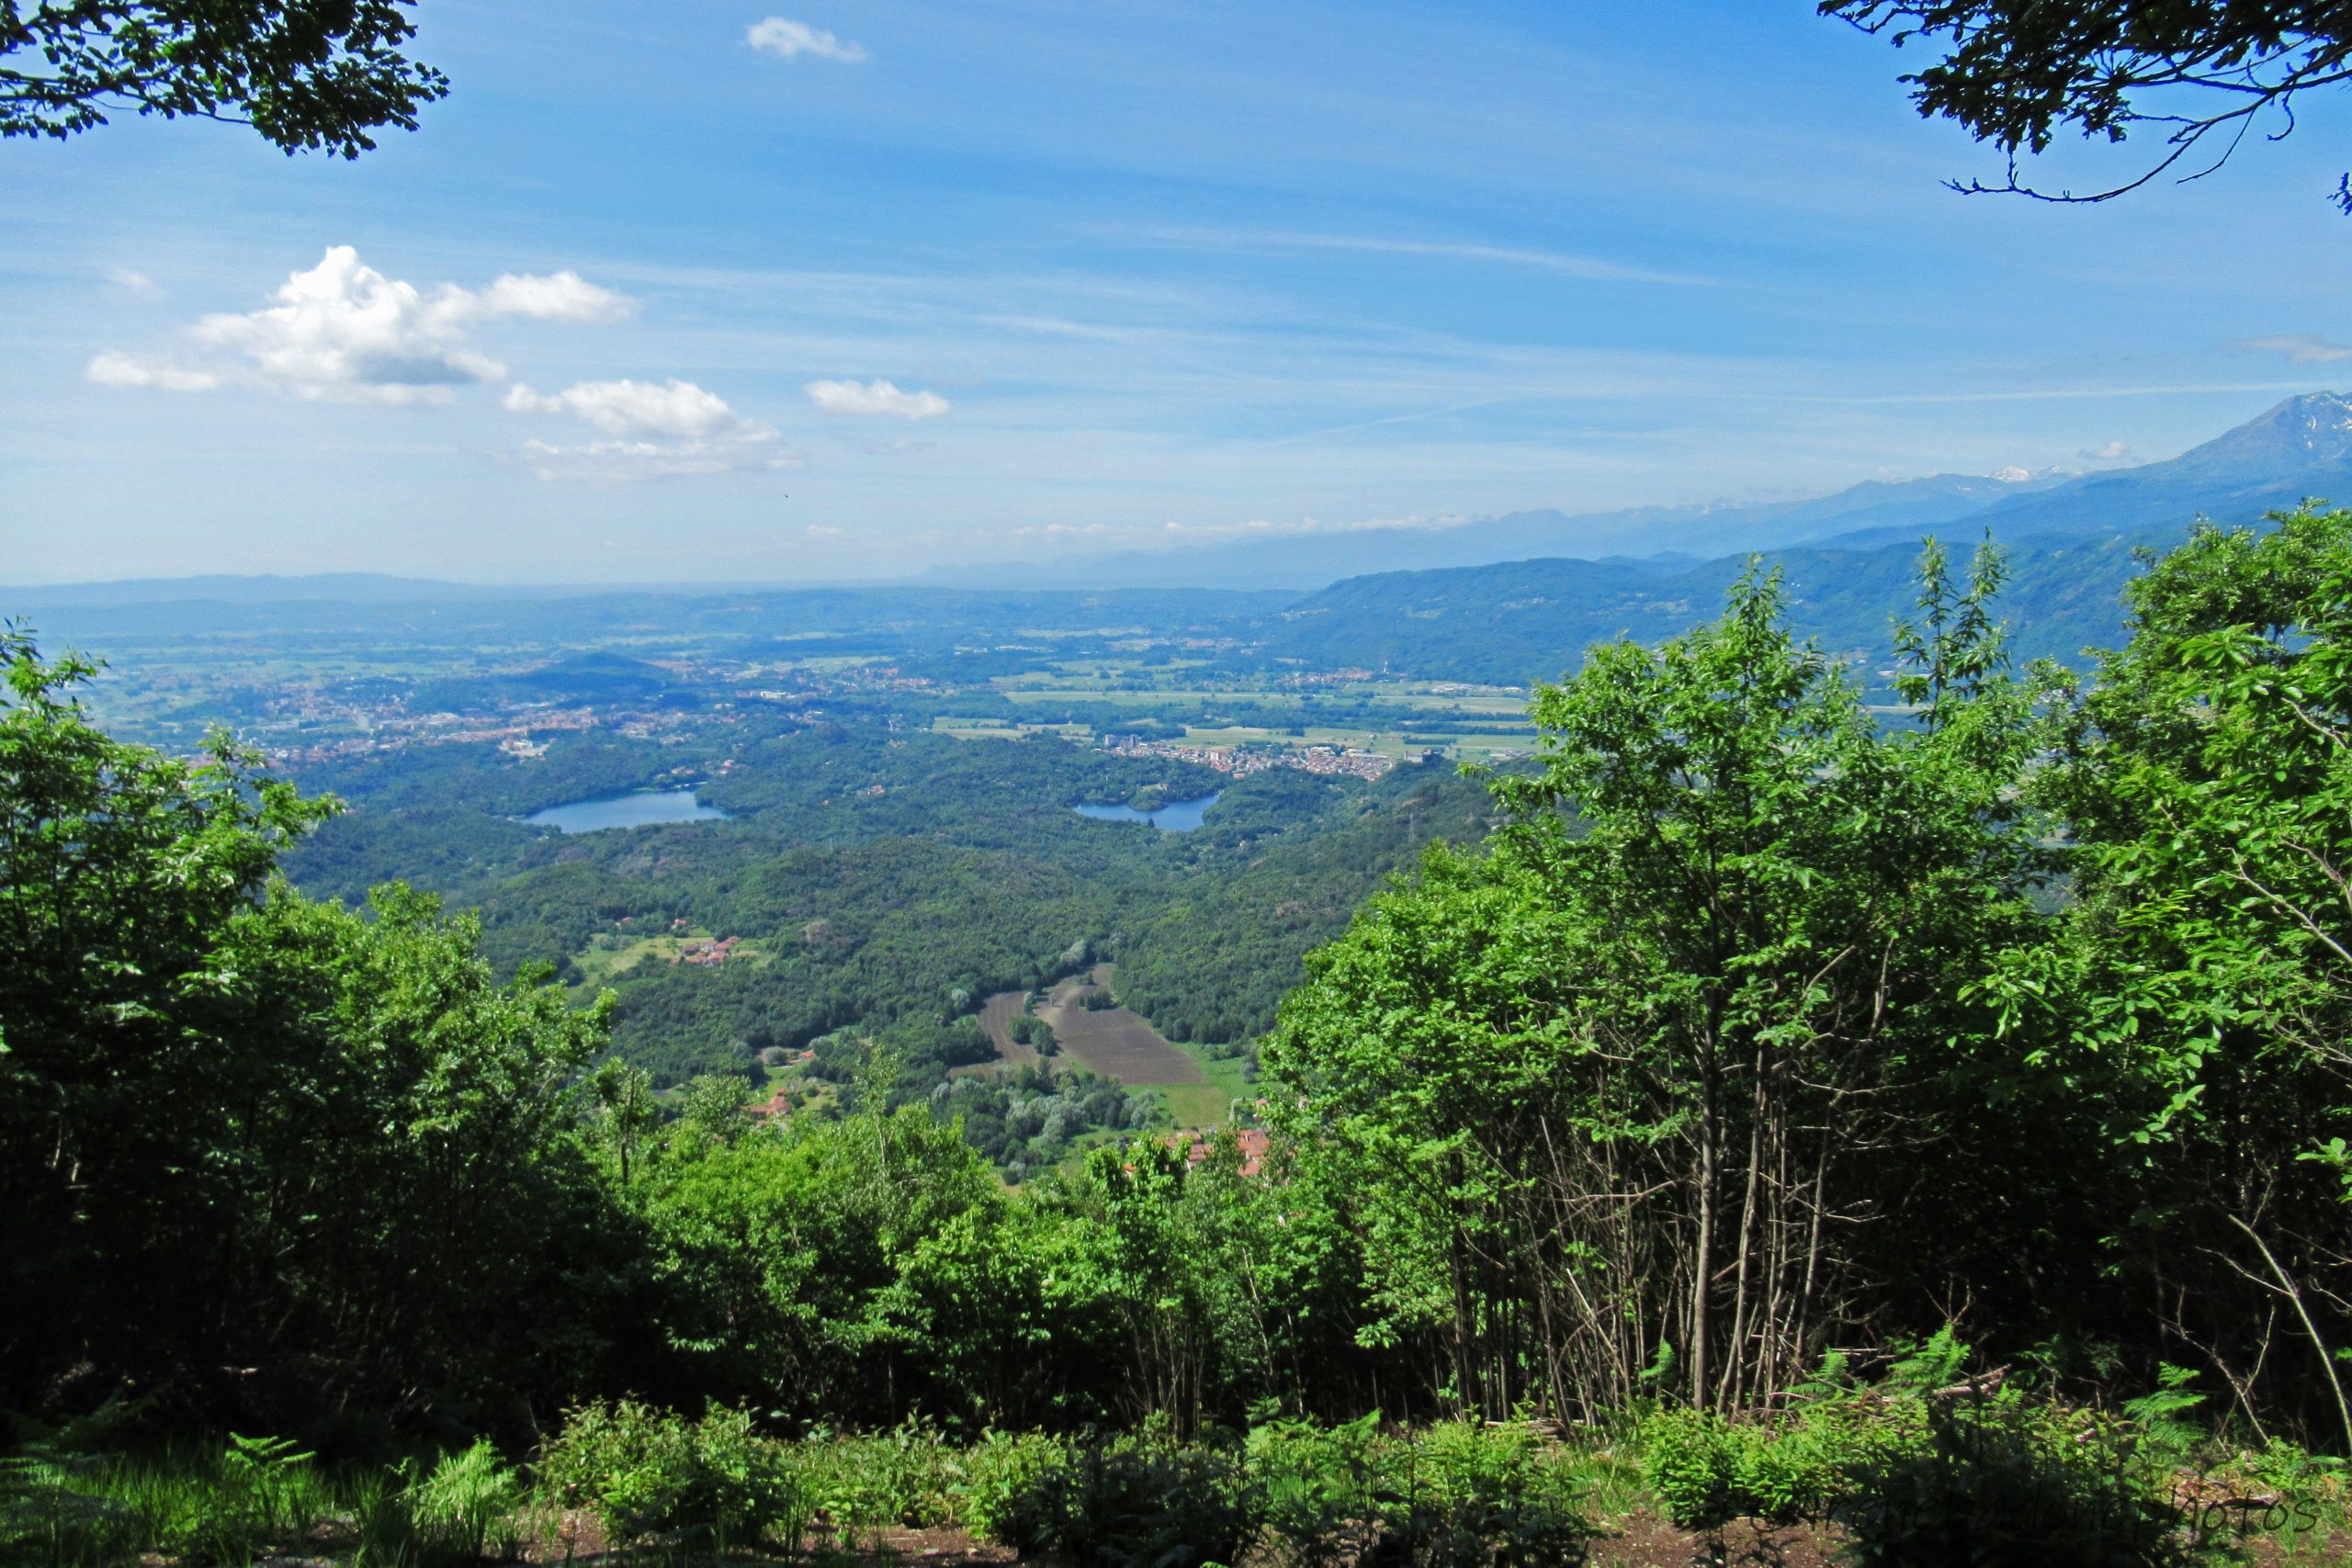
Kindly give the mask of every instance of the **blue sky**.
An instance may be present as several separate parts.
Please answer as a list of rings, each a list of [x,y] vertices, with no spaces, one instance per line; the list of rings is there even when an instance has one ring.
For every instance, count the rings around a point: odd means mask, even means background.
[[[2346,342],[2352,228],[2324,199],[2346,164],[2344,109],[2314,103],[2297,135],[2202,181],[2089,209],[1951,195],[1937,182],[1998,167],[1952,128],[1918,121],[1894,77],[1911,57],[1787,3],[1219,5],[422,0],[419,53],[450,74],[453,95],[358,163],[285,157],[239,128],[126,120],[66,144],[0,143],[0,582],[243,571],[382,570],[477,581],[754,581],[899,576],[955,561],[1057,561],[1306,527],[1821,493],[1866,478],[2092,466],[2171,456],[2292,391],[2352,382],[2323,344]],[[2085,183],[2122,164],[2072,152],[2052,179]]]

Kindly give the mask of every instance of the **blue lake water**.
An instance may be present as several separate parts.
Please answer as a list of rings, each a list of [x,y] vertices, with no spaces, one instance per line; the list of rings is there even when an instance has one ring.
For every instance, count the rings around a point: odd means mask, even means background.
[[[1155,811],[1143,813],[1129,806],[1080,805],[1070,808],[1081,816],[1099,820],[1146,822],[1163,831],[1186,832],[1199,828],[1206,812],[1220,796],[1216,793],[1195,799],[1168,803]]]
[[[527,824],[552,826],[568,834],[656,824],[727,818],[727,812],[700,804],[692,788],[670,791],[632,793],[567,804],[536,812],[524,819]]]

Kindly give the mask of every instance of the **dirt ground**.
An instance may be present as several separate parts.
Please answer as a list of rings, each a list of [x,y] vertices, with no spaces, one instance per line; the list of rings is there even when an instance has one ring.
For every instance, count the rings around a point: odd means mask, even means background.
[[[1194,1058],[1165,1039],[1144,1019],[1124,1008],[1091,1011],[1080,1005],[1080,999],[1098,987],[1071,978],[1057,986],[1042,1015],[1052,1027],[1064,1054],[1091,1072],[1124,1083],[1160,1086],[1204,1082],[1207,1080]]]
[[[1035,1066],[1040,1059],[1034,1047],[1014,1041],[1010,1034],[1011,1021],[1023,1014],[1026,999],[1025,991],[1015,990],[994,994],[986,998],[980,1016],[981,1026],[996,1048],[1000,1060],[1015,1068]]]
[[[1651,1513],[1638,1513],[1608,1522],[1589,1551],[1589,1568],[1835,1568],[1845,1536],[1834,1524],[1774,1525],[1761,1520],[1738,1520],[1713,1532],[1684,1529]],[[883,1568],[928,1564],[1022,1568],[1025,1560],[1011,1549],[975,1540],[958,1529],[892,1529],[847,1553],[818,1551],[813,1556]],[[545,1538],[526,1544],[523,1560],[535,1564],[586,1567],[631,1562],[644,1568],[647,1553],[609,1551],[592,1520],[575,1513]],[[2246,1542],[2235,1561],[2253,1568],[2337,1568],[2352,1561],[2352,1538],[2309,1543],[2290,1555],[2275,1540],[2259,1539]],[[1240,1568],[1272,1568],[1251,1561]],[[743,1556],[739,1561],[776,1561]]]

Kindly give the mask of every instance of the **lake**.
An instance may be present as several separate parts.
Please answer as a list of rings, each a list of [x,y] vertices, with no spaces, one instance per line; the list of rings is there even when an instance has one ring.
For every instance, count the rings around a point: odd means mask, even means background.
[[[524,818],[526,824],[552,826],[568,834],[676,822],[725,819],[729,814],[699,803],[692,788],[660,792],[638,792],[571,803],[541,810]]]
[[[1151,812],[1139,811],[1130,806],[1079,805],[1070,808],[1081,816],[1099,820],[1146,822],[1163,831],[1181,832],[1190,831],[1199,828],[1206,812],[1220,796],[1217,793],[1193,799],[1169,803]]]

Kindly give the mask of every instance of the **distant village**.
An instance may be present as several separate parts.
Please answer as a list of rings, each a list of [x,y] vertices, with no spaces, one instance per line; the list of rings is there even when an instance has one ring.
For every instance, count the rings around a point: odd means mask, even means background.
[[[1290,768],[1323,775],[1346,775],[1377,781],[1396,766],[1398,759],[1363,749],[1324,744],[1300,748],[1215,748],[1145,738],[1131,734],[1104,734],[1100,740],[1101,748],[1114,755],[1131,758],[1158,757],[1194,763],[1237,778],[1274,768]]]

